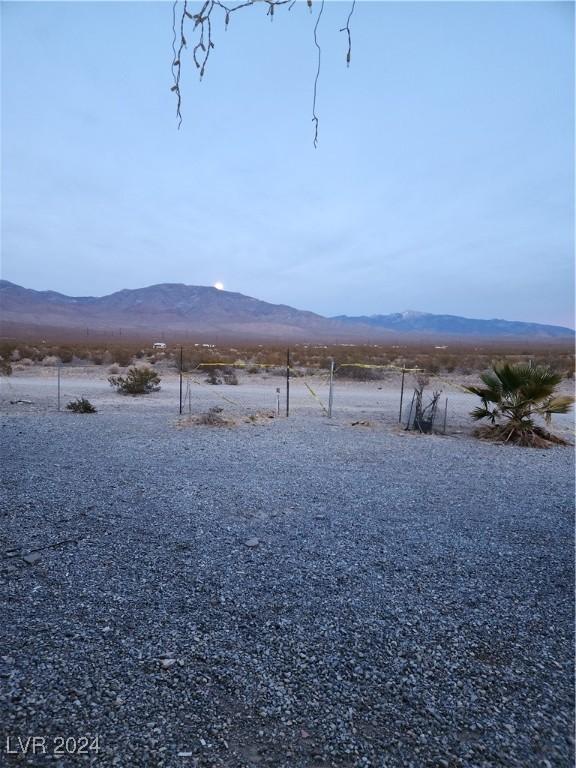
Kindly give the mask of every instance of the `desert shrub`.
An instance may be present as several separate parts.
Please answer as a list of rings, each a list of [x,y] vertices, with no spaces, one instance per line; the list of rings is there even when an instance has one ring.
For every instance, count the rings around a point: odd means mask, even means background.
[[[76,413],[97,413],[96,408],[92,405],[90,401],[83,397],[70,402],[66,405],[66,409],[67,409]]]
[[[342,379],[347,379],[364,382],[381,380],[383,377],[383,373],[382,369],[366,367],[362,367],[354,365],[343,365],[343,366],[335,370],[335,377]]]
[[[221,370],[217,368],[213,368],[208,370],[206,380],[207,383],[213,385],[219,385],[223,383],[223,375]]]
[[[111,386],[116,388],[119,393],[136,395],[141,394],[148,394],[160,390],[160,376],[150,368],[144,367],[133,367],[129,369],[126,376],[110,376],[108,380]]]
[[[120,348],[116,349],[112,350],[111,354],[114,362],[122,367],[126,367],[131,365],[134,357],[136,356],[140,358],[144,355],[133,355],[131,350]]]
[[[218,406],[213,406],[206,412],[197,416],[197,423],[199,424],[211,426],[227,426],[230,422],[222,414],[224,409]]]
[[[222,373],[222,377],[225,384],[230,385],[238,385],[238,378],[236,372],[231,368],[225,368]]]
[[[20,360],[22,356],[19,349],[17,348],[11,352],[10,358],[12,362],[16,362]]]
[[[553,371],[549,367],[530,363],[504,363],[496,363],[491,371],[481,374],[483,387],[469,386],[467,390],[481,398],[482,405],[475,408],[471,413],[472,418],[479,421],[485,419],[490,422],[490,426],[482,427],[477,433],[480,437],[534,447],[547,447],[554,443],[564,443],[565,441],[553,435],[535,423],[535,417],[542,417],[548,425],[553,414],[563,414],[569,411],[574,401],[574,397],[555,395],[555,389],[562,379],[562,375]]]
[[[63,364],[71,363],[74,357],[74,353],[71,349],[64,347],[60,347],[54,352],[58,356]]]
[[[93,351],[91,354],[91,360],[94,365],[102,365],[104,362],[104,355],[102,352],[98,351]]]
[[[286,368],[280,367],[271,367],[267,369],[266,370],[266,371],[269,375],[274,376],[285,376],[286,374]],[[291,374],[292,376],[292,372],[291,370]]]
[[[113,374],[118,374],[120,370],[120,368],[118,364],[114,363],[108,369],[108,373]]]
[[[0,376],[10,376],[13,371],[12,366],[9,361],[4,359],[0,359]]]
[[[33,360],[27,357],[23,358],[22,358],[18,361],[20,367],[28,367],[33,365]]]
[[[54,355],[46,355],[42,361],[42,365],[47,367],[56,366],[61,363],[60,358]]]
[[[246,369],[247,373],[252,375],[257,374],[261,371],[260,367],[255,365],[251,365]]]
[[[21,357],[29,358],[32,362],[40,361],[44,357],[44,353],[39,350],[38,348],[30,346],[23,346],[20,350]]]

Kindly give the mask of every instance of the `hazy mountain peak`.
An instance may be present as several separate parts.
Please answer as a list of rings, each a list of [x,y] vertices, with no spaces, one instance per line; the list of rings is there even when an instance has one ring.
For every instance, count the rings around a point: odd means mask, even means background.
[[[5,280],[0,280],[1,317],[3,337],[14,337],[25,329],[29,335],[40,334],[45,338],[50,330],[52,334],[116,336],[137,336],[150,339],[162,333],[167,338],[237,338],[276,341],[389,341],[393,336],[415,341],[420,338],[472,337],[553,339],[557,338],[574,339],[574,330],[557,326],[500,320],[479,320],[450,315],[437,315],[411,310],[392,314],[353,317],[341,316],[330,318],[284,305],[272,304],[255,298],[209,286],[197,286],[180,283],[162,283],[135,289],[124,289],[103,297],[70,297],[56,292],[27,289]]]

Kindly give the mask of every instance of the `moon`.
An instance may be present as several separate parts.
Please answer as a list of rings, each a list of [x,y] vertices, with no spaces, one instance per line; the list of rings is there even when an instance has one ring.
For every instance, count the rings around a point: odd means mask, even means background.
[[[214,283],[213,287],[218,290],[224,290],[224,286],[222,282],[220,281],[218,281]]]

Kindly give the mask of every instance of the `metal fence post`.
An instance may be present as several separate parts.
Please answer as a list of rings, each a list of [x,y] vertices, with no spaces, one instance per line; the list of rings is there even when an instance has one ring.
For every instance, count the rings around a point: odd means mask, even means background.
[[[182,378],[183,360],[183,349],[181,345],[180,350],[180,360],[179,383],[179,414],[182,415],[182,388],[183,382]]]
[[[290,386],[290,351],[291,350],[287,349],[286,375],[286,416],[289,417],[289,408]]]
[[[335,360],[331,359],[330,364],[329,390],[328,409],[328,417],[330,418],[332,417],[333,395],[333,387],[334,365],[334,361]]]
[[[405,367],[405,363],[402,368],[401,389],[399,414],[398,423],[401,423],[402,415],[403,398],[404,390]]]

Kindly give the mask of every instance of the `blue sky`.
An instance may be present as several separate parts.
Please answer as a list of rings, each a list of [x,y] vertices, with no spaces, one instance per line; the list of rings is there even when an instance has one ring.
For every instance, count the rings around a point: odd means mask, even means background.
[[[214,49],[202,84],[188,55],[183,58],[183,126],[177,131],[171,76],[172,9],[170,3],[4,2],[2,80],[2,277],[35,289],[53,289],[73,295],[98,295],[165,281],[209,285],[222,280],[226,289],[326,314],[376,314],[406,309],[574,325],[574,4],[541,2],[360,2],[352,19],[352,65],[345,68],[346,38],[341,32],[349,3],[327,1],[319,28],[323,59],[318,95],[319,147],[314,150],[311,104],[316,55],[312,35],[318,2],[310,15],[304,2],[277,11],[272,25],[262,6],[236,12],[226,33],[223,23],[215,23]]]

